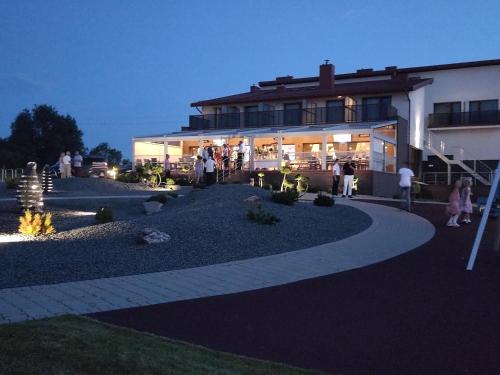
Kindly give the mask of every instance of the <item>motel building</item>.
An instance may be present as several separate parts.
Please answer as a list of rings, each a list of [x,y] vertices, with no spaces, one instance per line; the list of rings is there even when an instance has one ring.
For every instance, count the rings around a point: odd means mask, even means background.
[[[465,177],[472,178],[475,186],[490,186],[492,174],[500,157],[500,60],[491,60],[405,68],[389,66],[382,70],[360,69],[352,73],[335,74],[335,66],[327,61],[319,67],[319,76],[299,78],[284,76],[251,86],[248,92],[198,101],[191,104],[199,113],[189,117],[189,125],[177,132],[133,137],[133,163],[135,167],[147,162],[162,163],[165,154],[169,153],[174,173],[191,168],[200,148],[209,144],[222,150],[222,144],[228,144],[233,151],[232,160],[236,159],[237,144],[243,140],[245,152],[243,170],[228,175],[246,182],[259,171],[278,175],[281,166],[289,165],[294,172],[309,176],[312,185],[328,187],[331,183],[331,166],[337,157],[342,165],[350,156],[357,166],[356,173],[360,193],[391,196],[397,191],[397,172],[403,162],[408,161],[420,180],[430,185],[448,186],[456,180]]]

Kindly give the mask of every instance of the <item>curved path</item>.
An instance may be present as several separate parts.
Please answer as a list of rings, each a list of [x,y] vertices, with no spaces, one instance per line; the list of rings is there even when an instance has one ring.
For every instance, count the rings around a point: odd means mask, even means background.
[[[281,254],[188,269],[119,277],[27,287],[9,288],[0,290],[0,323],[5,323],[66,314],[83,314],[170,302],[219,295],[241,292],[274,286],[327,275],[380,262],[411,250],[428,241],[434,236],[435,228],[431,223],[421,217],[390,207],[344,199],[339,202],[361,209],[373,219],[372,225],[364,231],[346,239],[301,250]]]

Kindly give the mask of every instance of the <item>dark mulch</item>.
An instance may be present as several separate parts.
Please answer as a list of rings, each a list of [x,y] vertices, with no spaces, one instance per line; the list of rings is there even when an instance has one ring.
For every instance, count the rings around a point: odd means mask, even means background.
[[[101,320],[230,352],[343,374],[497,374],[500,367],[500,255],[492,250],[495,219],[491,221],[473,273],[464,270],[480,217],[473,217],[474,224],[460,228],[444,228],[443,205],[420,205],[416,206],[416,213],[425,217],[436,225],[437,233],[433,240],[411,252],[382,263],[360,269],[279,287],[275,287],[252,292],[103,313],[92,315]]]

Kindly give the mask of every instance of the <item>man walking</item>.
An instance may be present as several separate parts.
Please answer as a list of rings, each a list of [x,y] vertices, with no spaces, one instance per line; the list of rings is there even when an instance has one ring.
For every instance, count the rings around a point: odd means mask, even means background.
[[[77,177],[81,176],[81,170],[83,159],[81,155],[80,155],[78,151],[75,151],[75,154],[73,158],[73,165],[75,176]]]
[[[353,158],[349,157],[346,162],[343,166],[344,180],[343,193],[342,197],[346,197],[346,193],[349,198],[352,198],[352,188],[353,184],[354,172],[356,167],[354,163],[353,164],[352,159]]]
[[[243,142],[244,141],[240,141],[238,145],[237,158],[237,168],[235,169],[241,170],[243,165],[245,153],[245,146]]]
[[[401,187],[403,196],[402,207],[411,213],[411,193],[412,179],[414,175],[413,171],[409,167],[408,163],[404,162],[398,172],[400,176],[399,186]]]
[[[63,171],[62,178],[70,178],[72,177],[71,172],[71,158],[70,153],[68,150],[65,155],[62,159],[63,163]]]
[[[215,169],[216,165],[214,160],[209,156],[207,161],[205,163],[206,172],[207,180],[207,185],[210,185],[214,183],[215,181]]]
[[[335,159],[332,168],[333,174],[332,193],[333,196],[337,196],[338,194],[338,190],[340,179],[340,167],[338,161],[338,159]]]

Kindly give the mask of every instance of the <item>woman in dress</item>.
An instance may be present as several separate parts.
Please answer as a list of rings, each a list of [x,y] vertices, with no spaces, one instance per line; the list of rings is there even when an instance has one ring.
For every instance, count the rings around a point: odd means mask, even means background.
[[[460,226],[457,222],[461,212],[460,207],[460,193],[461,181],[459,180],[455,182],[453,189],[450,194],[448,198],[448,203],[446,207],[446,212],[449,217],[449,219],[446,225],[450,227],[458,227]]]
[[[467,224],[471,223],[470,215],[473,211],[471,199],[471,183],[470,179],[466,179],[463,181],[460,199],[460,203],[461,211],[463,215],[462,223],[466,223]]]

